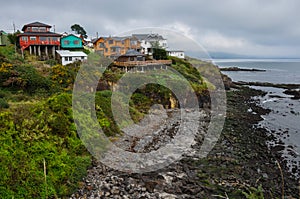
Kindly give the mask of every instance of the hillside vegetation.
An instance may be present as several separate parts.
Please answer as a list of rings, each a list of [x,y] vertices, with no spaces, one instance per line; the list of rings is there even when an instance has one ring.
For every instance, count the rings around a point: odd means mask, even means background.
[[[81,179],[86,175],[86,170],[91,164],[92,157],[83,145],[77,134],[72,111],[72,90],[76,75],[80,67],[79,63],[64,66],[57,64],[55,60],[43,62],[36,60],[33,56],[26,55],[24,60],[20,55],[14,53],[14,46],[0,47],[0,171],[0,195],[4,198],[43,198],[52,197],[56,198],[70,195],[80,184]],[[112,137],[122,134],[120,128],[116,125],[112,115],[110,98],[112,94],[110,88],[113,82],[117,82],[124,73],[110,68],[104,74],[99,84],[95,99],[97,118],[106,135]],[[154,84],[150,84],[138,89],[132,96],[130,102],[130,110],[131,116],[135,122],[140,120],[153,104],[160,103],[172,108],[170,98],[176,98],[170,89]],[[207,85],[198,72],[189,62],[177,59],[171,58],[173,62],[172,67],[188,80],[198,96],[206,92]],[[161,78],[166,75],[162,73]]]

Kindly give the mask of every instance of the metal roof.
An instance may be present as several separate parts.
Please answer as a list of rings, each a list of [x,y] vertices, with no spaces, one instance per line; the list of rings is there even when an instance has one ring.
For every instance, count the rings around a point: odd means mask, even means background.
[[[62,57],[83,57],[81,56],[87,57],[87,53],[86,55],[85,53],[81,51],[77,51],[61,50],[56,50],[57,53]]]

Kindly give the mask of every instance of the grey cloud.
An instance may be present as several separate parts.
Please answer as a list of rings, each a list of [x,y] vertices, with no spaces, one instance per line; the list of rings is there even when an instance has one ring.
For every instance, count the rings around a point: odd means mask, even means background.
[[[45,1],[39,0],[23,1],[11,0],[1,5],[2,15],[0,22],[0,29],[11,31],[13,20],[20,30],[23,24],[35,21],[39,21],[50,24],[55,25],[57,32],[70,31],[70,26],[75,23],[81,24],[87,31],[90,36],[95,36],[97,31],[101,35],[115,34],[120,31],[125,31],[136,28],[146,26],[166,26],[176,23],[181,23],[190,28],[191,33],[194,34],[195,39],[199,39],[209,32],[214,32],[222,35],[225,37],[242,39],[253,45],[257,45],[272,49],[274,53],[283,52],[288,56],[290,52],[294,53],[300,47],[300,14],[298,10],[300,7],[300,1],[294,0],[267,0],[263,1],[255,0],[229,0],[225,1],[217,0],[207,1],[201,0],[197,1],[193,0],[180,1],[172,0],[160,0],[144,1],[132,0],[128,1],[120,0],[113,0],[109,1],[101,0],[90,0],[86,1],[78,0],[61,0]],[[234,48],[221,50],[234,52]],[[256,54],[258,52],[253,51],[248,53]],[[300,53],[296,56],[300,57]]]

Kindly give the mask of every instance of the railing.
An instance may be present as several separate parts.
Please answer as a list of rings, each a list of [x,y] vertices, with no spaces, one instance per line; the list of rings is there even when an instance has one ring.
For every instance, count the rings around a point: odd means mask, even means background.
[[[150,60],[148,61],[132,61],[124,62],[116,61],[113,63],[117,66],[127,67],[134,66],[138,66],[155,65],[170,65],[172,64],[172,60]]]

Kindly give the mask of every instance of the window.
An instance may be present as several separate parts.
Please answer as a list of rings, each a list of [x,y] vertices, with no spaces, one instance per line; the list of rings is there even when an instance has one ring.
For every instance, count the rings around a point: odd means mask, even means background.
[[[68,61],[68,57],[64,57],[65,61]]]
[[[79,40],[74,40],[73,43],[75,45],[79,45]]]
[[[137,41],[135,40],[129,42],[131,43],[129,44],[133,45],[137,45]]]
[[[46,27],[40,27],[39,30],[39,32],[46,32]]]
[[[109,40],[108,42],[109,44],[113,44],[113,40]]]
[[[28,37],[24,36],[22,36],[21,40],[22,38],[22,41],[28,41]]]
[[[39,28],[37,27],[32,27],[32,32],[38,32],[39,30]]]
[[[105,52],[108,52],[108,48],[105,48]]]
[[[69,40],[65,40],[63,41],[64,45],[69,45],[70,43],[70,41]]]
[[[72,61],[72,57],[69,57],[69,61]]]
[[[105,46],[106,45],[102,42],[100,42],[99,46],[100,48],[104,48]]]
[[[35,41],[36,39],[36,37],[35,36],[31,36],[30,39],[31,41]]]
[[[83,57],[82,55],[81,60],[84,60],[84,56]]]
[[[58,38],[56,37],[52,37],[52,41],[58,41]]]
[[[40,39],[38,40],[43,41],[47,41],[47,37],[40,37]]]
[[[134,57],[130,57],[130,61],[134,61]]]

